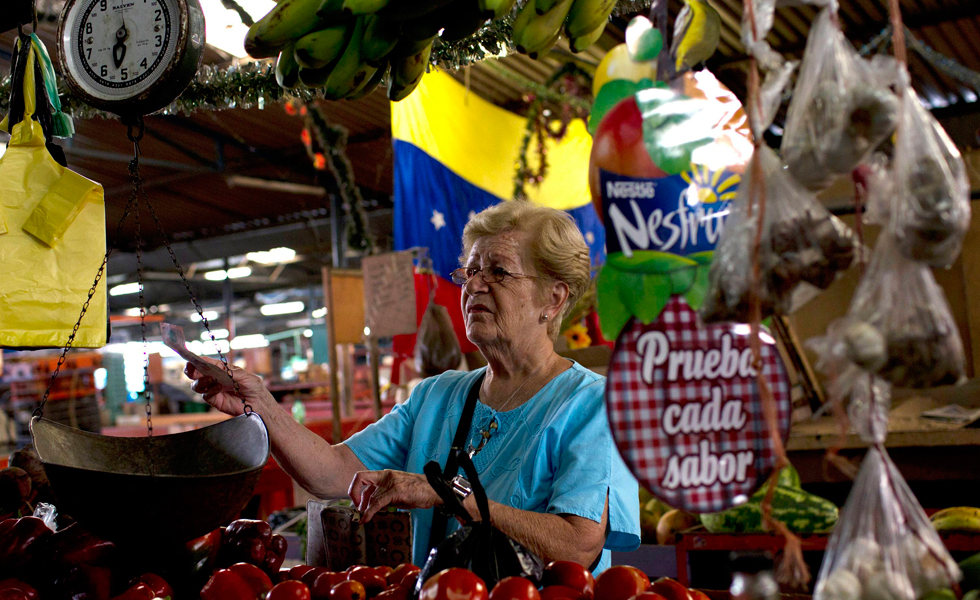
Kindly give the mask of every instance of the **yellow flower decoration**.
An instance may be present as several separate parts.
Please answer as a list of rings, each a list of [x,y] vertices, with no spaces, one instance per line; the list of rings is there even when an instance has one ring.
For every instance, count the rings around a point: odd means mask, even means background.
[[[581,324],[577,324],[568,328],[563,334],[567,341],[568,347],[573,350],[590,347],[593,342],[587,332],[587,328]]]

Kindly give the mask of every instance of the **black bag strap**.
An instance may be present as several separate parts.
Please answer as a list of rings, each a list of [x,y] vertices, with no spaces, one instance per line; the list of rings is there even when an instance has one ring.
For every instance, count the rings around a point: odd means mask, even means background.
[[[489,504],[486,492],[480,481],[474,464],[471,458],[465,450],[458,453],[458,460],[461,464],[470,482],[480,513],[483,525],[486,527],[490,527],[490,519]]]
[[[439,479],[440,485],[432,485],[438,494],[441,487],[447,487],[446,482],[453,479],[459,468],[458,454],[465,451],[465,445],[472,422],[482,383],[485,377],[485,373],[480,376],[469,390],[447,459],[446,464]],[[460,514],[454,510],[448,512],[437,508],[434,512],[430,533],[429,546],[430,550],[445,539],[445,533],[449,520],[449,514]],[[463,509],[449,486],[449,493],[452,497],[452,502],[447,502],[445,506]],[[426,465],[425,470],[431,486],[434,477],[429,476],[430,466]],[[441,495],[445,503],[446,498]]]

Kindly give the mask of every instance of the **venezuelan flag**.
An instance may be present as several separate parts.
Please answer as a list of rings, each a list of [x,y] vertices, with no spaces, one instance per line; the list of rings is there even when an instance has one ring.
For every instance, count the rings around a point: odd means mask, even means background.
[[[394,153],[394,218],[395,250],[402,250],[414,247],[428,247],[436,274],[439,278],[437,302],[447,306],[458,334],[465,330],[459,304],[459,288],[455,286],[455,300],[447,292],[451,272],[458,267],[463,228],[473,215],[494,204],[511,199],[521,140],[525,134],[526,119],[496,106],[471,93],[446,73],[432,72],[425,76],[416,91],[403,101],[391,104]],[[566,211],[574,218],[590,247],[593,264],[604,262],[605,233],[591,202],[588,181],[588,168],[592,142],[584,121],[577,120],[570,124],[566,136],[559,142],[547,139],[548,174],[538,187],[528,186],[528,195],[532,202]],[[399,336],[395,341],[396,351],[411,353],[415,336]],[[459,335],[464,352],[475,349],[463,336]],[[419,319],[426,304],[423,300],[419,305]],[[538,159],[532,151],[531,161]]]

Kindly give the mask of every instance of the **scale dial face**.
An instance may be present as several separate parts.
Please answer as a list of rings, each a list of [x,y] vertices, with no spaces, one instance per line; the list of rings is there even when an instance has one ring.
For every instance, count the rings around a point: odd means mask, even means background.
[[[187,63],[193,62],[191,77],[196,71],[204,45],[203,16],[195,0],[69,0],[62,17],[59,48],[70,86],[91,103],[108,110],[121,109],[150,95],[176,97],[187,84]],[[193,54],[196,60],[188,61],[188,54]]]

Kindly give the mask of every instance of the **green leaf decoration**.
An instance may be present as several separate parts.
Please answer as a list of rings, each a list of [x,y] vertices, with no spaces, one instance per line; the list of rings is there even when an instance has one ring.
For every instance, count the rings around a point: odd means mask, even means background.
[[[620,298],[619,293],[618,281],[620,272],[606,264],[601,270],[598,276],[596,285],[597,291],[597,308],[600,328],[604,337],[611,340],[618,338],[620,332],[630,320],[632,313]]]
[[[607,257],[607,264],[621,271],[627,272],[651,274],[659,273],[664,274],[681,269],[688,269],[699,264],[696,260],[675,254],[651,250],[634,250],[631,257],[621,252],[610,253]]]
[[[636,92],[635,97],[643,118],[642,124],[645,145],[651,158],[655,164],[669,175],[679,174],[689,169],[692,162],[691,157],[694,150],[715,140],[703,122],[700,108],[704,102],[686,97],[670,89],[650,88]],[[703,131],[703,136],[698,136],[698,131]]]
[[[706,297],[708,289],[708,275],[710,268],[706,263],[697,267],[693,284],[684,294],[685,299],[691,308],[696,311],[702,306]]]
[[[666,87],[666,84],[646,79],[636,82],[624,79],[615,79],[603,85],[594,101],[588,123],[588,130],[593,137],[603,117],[622,100],[631,96],[642,90],[655,87]]]

